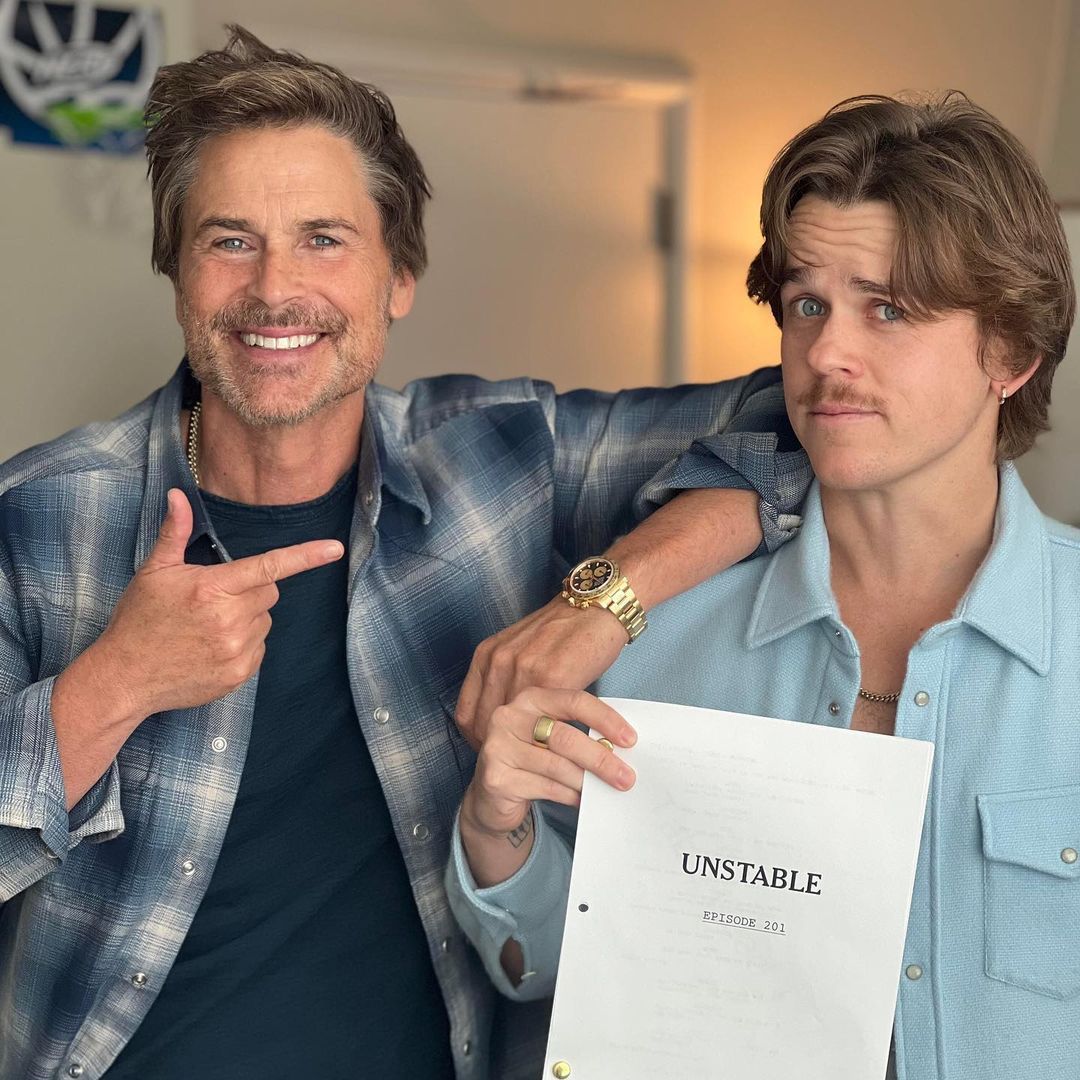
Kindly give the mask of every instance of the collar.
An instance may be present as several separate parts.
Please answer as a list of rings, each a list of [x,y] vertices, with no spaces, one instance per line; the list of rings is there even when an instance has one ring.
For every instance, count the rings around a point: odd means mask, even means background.
[[[409,399],[401,393],[374,383],[368,386],[365,398],[365,416],[363,442],[377,447],[382,484],[400,500],[416,509],[420,514],[425,525],[432,521],[429,500],[410,457],[411,435],[408,420]]]
[[[1050,659],[1051,578],[1045,542],[1044,518],[1028,494],[1013,464],[1001,466],[994,535],[989,553],[957,607],[954,617],[929,630],[921,641],[928,642],[949,632],[959,623],[968,624],[1043,676],[1049,671]],[[757,648],[812,622],[827,620],[836,630],[843,627],[831,585],[829,546],[821,504],[819,483],[814,481],[804,505],[803,524],[798,536],[770,557],[770,563],[758,587],[746,634],[747,647]],[[1015,596],[1024,598],[1021,604],[1014,603]]]
[[[1044,518],[1027,491],[1014,465],[1010,462],[1001,467],[999,497],[991,550],[957,609],[956,617],[976,629],[1021,660],[1041,676],[1049,672],[1051,653],[1052,584]]]
[[[825,619],[833,620],[839,628],[840,619],[831,584],[829,544],[821,504],[819,482],[815,479],[804,502],[802,524],[797,536],[768,558],[769,563],[758,587],[746,635],[746,645],[752,649],[770,643],[810,623]]]
[[[167,491],[172,488],[180,488],[187,496],[193,512],[193,528],[188,547],[204,536],[214,539],[213,531],[203,503],[187,463],[185,450],[181,443],[179,428],[180,410],[197,398],[197,385],[184,358],[171,379],[158,393],[150,419],[146,476],[135,554],[135,569],[141,566],[154,546],[167,511]]]

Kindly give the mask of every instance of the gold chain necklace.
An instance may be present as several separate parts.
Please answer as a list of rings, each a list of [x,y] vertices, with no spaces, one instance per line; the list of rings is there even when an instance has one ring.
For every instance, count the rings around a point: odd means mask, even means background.
[[[196,401],[192,407],[189,420],[187,444],[187,462],[197,487],[201,486],[198,467],[199,434],[201,411],[201,401]]]
[[[893,704],[897,702],[900,696],[901,691],[897,691],[889,694],[878,694],[872,693],[860,687],[858,691],[858,696],[863,699],[874,703]]]

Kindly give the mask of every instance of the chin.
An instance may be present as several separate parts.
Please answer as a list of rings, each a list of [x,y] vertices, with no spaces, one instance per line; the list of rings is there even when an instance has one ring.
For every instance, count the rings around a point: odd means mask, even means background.
[[[841,452],[831,448],[821,452],[809,452],[811,463],[822,486],[833,490],[856,491],[873,489],[885,486],[900,475],[901,470],[897,468],[891,469],[873,453],[848,449]]]

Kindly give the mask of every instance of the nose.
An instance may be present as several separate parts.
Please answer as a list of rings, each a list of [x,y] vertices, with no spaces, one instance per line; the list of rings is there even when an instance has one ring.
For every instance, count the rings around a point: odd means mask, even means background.
[[[808,366],[819,376],[839,375],[846,378],[856,378],[863,370],[858,330],[847,321],[842,314],[833,311],[820,320],[818,331],[806,354]]]
[[[266,246],[260,254],[248,291],[250,296],[261,301],[272,309],[284,306],[291,302],[301,299],[304,293],[303,278],[300,262],[289,250]]]

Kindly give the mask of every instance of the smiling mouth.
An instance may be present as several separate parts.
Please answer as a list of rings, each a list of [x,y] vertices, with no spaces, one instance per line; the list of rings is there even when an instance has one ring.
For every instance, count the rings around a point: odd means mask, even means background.
[[[245,346],[272,351],[291,351],[306,348],[318,342],[326,334],[318,333],[296,334],[275,336],[239,331],[235,334]]]

